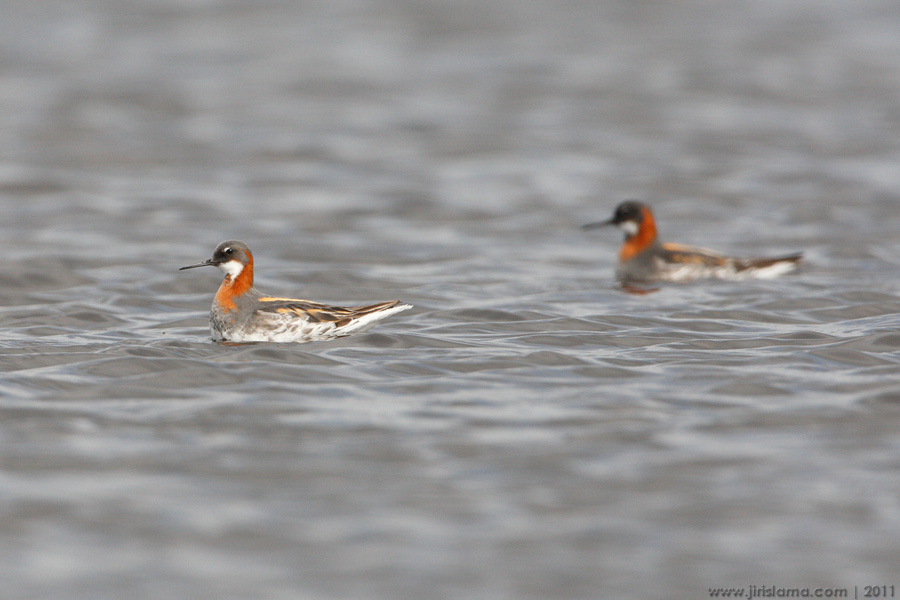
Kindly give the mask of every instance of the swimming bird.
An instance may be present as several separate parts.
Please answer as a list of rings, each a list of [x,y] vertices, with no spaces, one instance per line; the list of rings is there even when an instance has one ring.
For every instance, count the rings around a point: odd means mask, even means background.
[[[346,307],[331,306],[307,300],[266,296],[253,286],[253,256],[246,243],[230,239],[219,244],[209,260],[183,267],[179,270],[208,266],[215,266],[226,274],[214,298],[210,314],[210,328],[213,341],[239,342],[304,342],[334,339],[365,331],[384,318],[413,307],[400,301],[383,302],[364,306]]]
[[[716,278],[730,280],[741,280],[753,278],[771,278],[796,270],[802,257],[802,252],[771,258],[742,258],[730,257],[708,249],[659,241],[654,216],[648,205],[630,199],[618,205],[610,220],[583,225],[584,230],[613,224],[625,232],[625,240],[620,249],[616,273],[616,278],[625,283],[636,282],[682,282],[705,278]]]

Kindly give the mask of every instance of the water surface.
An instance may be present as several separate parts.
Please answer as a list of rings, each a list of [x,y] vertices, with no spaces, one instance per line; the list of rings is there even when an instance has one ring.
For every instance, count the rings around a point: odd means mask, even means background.
[[[900,175],[900,9],[893,2],[764,2],[742,7],[692,2],[276,2],[46,0],[8,5],[0,23],[0,227],[4,259],[0,274],[0,572],[8,598],[707,598],[709,587],[763,585],[848,588],[895,583],[900,545]],[[244,239],[255,252],[258,284],[265,292],[349,304],[400,298],[416,306],[361,336],[328,343],[226,346],[210,343],[205,316],[220,275],[212,270],[176,271],[208,257],[219,240]],[[612,282],[618,231],[581,232],[581,223],[603,219],[626,197],[652,203],[665,238],[748,255],[804,250],[808,263],[800,274],[771,281],[670,286],[648,295],[626,295]]]

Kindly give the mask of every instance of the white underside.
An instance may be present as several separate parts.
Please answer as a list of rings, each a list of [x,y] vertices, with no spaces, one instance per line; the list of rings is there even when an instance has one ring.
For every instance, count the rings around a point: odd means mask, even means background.
[[[363,332],[371,328],[378,322],[392,315],[411,308],[411,305],[404,304],[361,316],[338,328],[334,322],[317,322],[302,318],[292,313],[257,313],[247,326],[234,331],[226,332],[213,329],[211,333],[214,341],[225,341],[241,343],[248,342],[265,342],[298,343],[329,340]]]

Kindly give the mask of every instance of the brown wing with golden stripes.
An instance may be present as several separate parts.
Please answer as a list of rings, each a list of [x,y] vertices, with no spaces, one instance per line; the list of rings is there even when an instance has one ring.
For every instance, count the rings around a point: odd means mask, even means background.
[[[673,243],[662,243],[663,257],[668,263],[693,264],[716,267],[725,265],[729,259],[725,256],[708,249]]]
[[[331,306],[308,300],[272,297],[263,297],[259,299],[260,304],[257,310],[263,312],[271,312],[285,314],[294,314],[314,322],[334,322],[337,327],[343,327],[359,317],[391,308],[402,303],[398,301],[390,301],[369,305],[350,307]]]
[[[737,272],[749,269],[762,269],[780,263],[800,263],[804,253],[796,253],[777,257],[747,258],[730,258],[708,249],[695,247],[672,243],[666,243],[662,245],[664,259],[668,262],[686,264],[696,264],[713,267],[725,266],[730,263]]]
[[[803,252],[771,258],[760,258],[740,259],[736,260],[736,267],[738,271],[752,268],[755,269],[761,269],[772,266],[779,263],[798,263],[802,260]]]

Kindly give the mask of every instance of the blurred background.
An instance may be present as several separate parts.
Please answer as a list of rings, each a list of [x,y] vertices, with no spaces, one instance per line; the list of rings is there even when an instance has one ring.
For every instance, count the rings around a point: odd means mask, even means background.
[[[896,584],[900,545],[900,230],[900,5],[890,0],[764,1],[748,3],[509,0],[256,1],[178,0],[37,0],[0,3],[0,573],[4,598],[707,598],[715,587],[836,587],[863,594],[863,585]],[[219,346],[208,341],[206,314],[220,274],[176,269],[206,259],[220,240],[242,238],[255,252],[258,286],[270,293],[348,305],[399,298],[416,305],[365,335],[328,344]],[[663,238],[743,255],[805,251],[804,272],[775,281],[670,286],[647,296],[624,295],[612,281],[619,231],[579,231],[630,197],[653,205]]]

